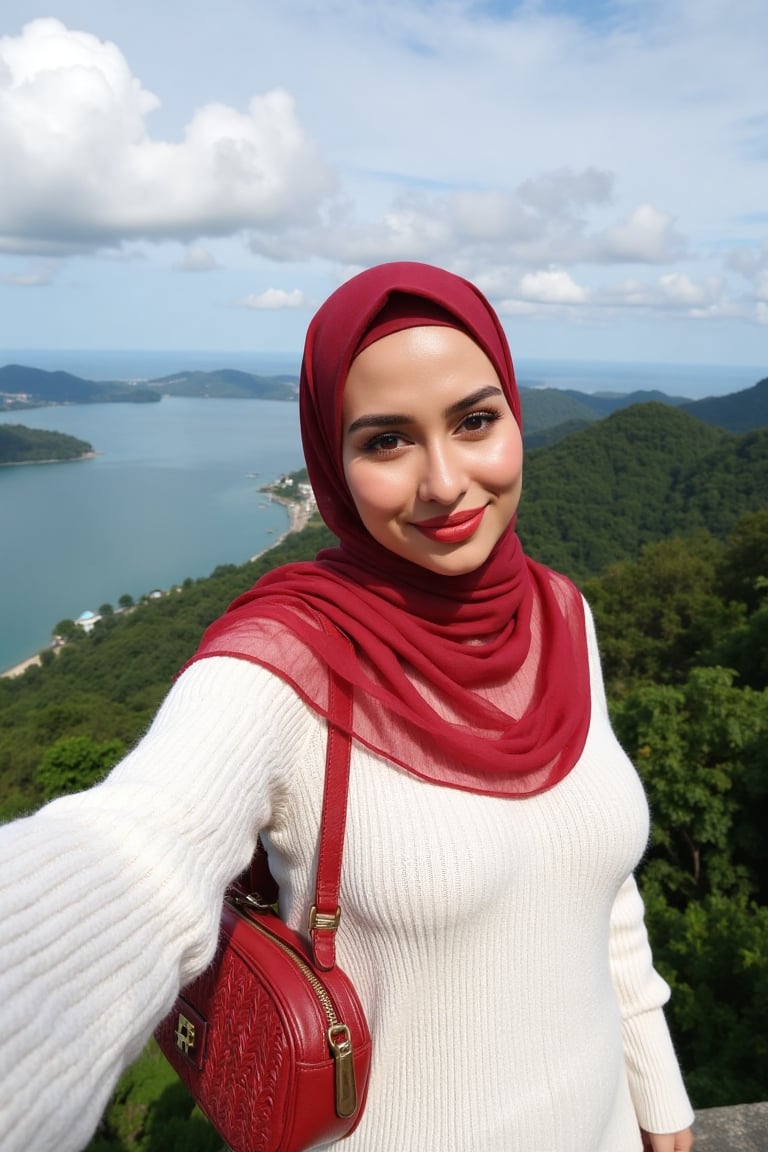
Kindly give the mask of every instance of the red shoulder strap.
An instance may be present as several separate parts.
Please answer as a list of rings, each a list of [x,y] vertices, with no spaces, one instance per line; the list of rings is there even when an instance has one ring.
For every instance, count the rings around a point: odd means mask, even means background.
[[[317,966],[325,971],[335,966],[335,934],[340,918],[339,895],[347,808],[351,739],[347,730],[350,726],[353,701],[353,686],[332,674],[329,689],[329,713],[325,776],[320,831],[315,901],[309,916],[309,933]]]
[[[315,899],[309,914],[308,930],[316,965],[323,970],[331,970],[335,964],[335,934],[340,918],[339,896],[347,806],[351,744],[350,734],[353,704],[353,688],[329,669],[329,715],[327,723],[326,763],[320,829]],[[249,891],[258,893],[265,903],[274,903],[277,898],[277,886],[269,871],[267,855],[260,838],[251,864]],[[323,620],[326,631],[335,627]]]

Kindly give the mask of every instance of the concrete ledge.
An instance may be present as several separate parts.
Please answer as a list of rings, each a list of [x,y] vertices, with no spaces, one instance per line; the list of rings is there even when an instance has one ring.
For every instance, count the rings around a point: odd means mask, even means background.
[[[766,1152],[768,1148],[768,1102],[709,1109],[697,1111],[693,1130],[695,1137],[694,1152]]]

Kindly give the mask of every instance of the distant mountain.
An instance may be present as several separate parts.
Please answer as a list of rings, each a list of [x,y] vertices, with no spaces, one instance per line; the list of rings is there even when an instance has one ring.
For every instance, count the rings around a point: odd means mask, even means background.
[[[680,406],[685,404],[685,399],[681,397],[672,397],[658,390],[638,390],[628,393],[607,392],[583,393],[572,389],[564,390],[565,395],[577,399],[580,403],[589,408],[599,417],[605,417],[616,411],[642,403],[661,403],[673,406]]]
[[[615,412],[640,404],[658,403],[677,408],[708,424],[733,432],[742,433],[768,426],[768,377],[751,388],[727,395],[692,402],[680,397],[673,397],[657,390],[638,390],[627,394],[609,392],[585,393],[572,389],[520,388],[526,448],[537,448],[554,443],[589,423],[603,419]]]
[[[549,446],[587,427],[594,422],[594,418],[590,420],[570,420],[563,423],[534,432],[529,432],[530,424],[524,419],[524,444],[526,452],[535,449]]]
[[[561,389],[550,387],[539,387],[533,388],[522,386],[520,392],[526,448],[537,448],[552,444],[570,434],[619,410],[641,403],[661,403],[673,406],[682,406],[685,402],[683,398],[671,397],[657,390],[637,390],[631,393],[616,393],[610,392],[584,393],[574,389]]]
[[[519,390],[523,417],[523,425],[527,446],[530,437],[546,431],[575,423],[580,426],[600,418],[588,403],[583,402],[586,398],[574,391],[568,392],[554,388],[532,388],[521,386]]]
[[[768,426],[768,376],[750,388],[727,396],[715,397],[685,403],[682,408],[690,414],[707,423],[738,433],[744,433],[754,429]]]
[[[263,376],[232,369],[221,369],[213,371],[186,371],[151,380],[148,386],[164,395],[200,398],[240,398],[249,399],[296,400],[298,396],[298,378],[294,375],[279,375]]]
[[[18,365],[7,365],[0,368],[0,408],[18,408],[49,404],[81,404],[115,402],[128,402],[137,403],[156,402],[160,397],[148,388],[123,382],[96,382],[84,379],[63,371],[49,371]]]
[[[124,382],[94,382],[63,371],[49,371],[17,365],[9,365],[0,368],[0,408],[11,409],[50,404],[83,404],[113,402],[159,402],[164,395],[197,398],[238,398],[295,401],[298,395],[298,378],[294,375],[279,375],[263,376],[231,369],[222,369],[210,372],[185,371],[135,384]]]
[[[645,542],[674,535],[685,535],[702,526],[721,538],[727,535],[741,514],[768,505],[768,428],[737,436],[705,423],[672,405],[645,403],[621,410],[547,447],[527,453],[518,529],[527,551],[538,559],[580,579],[602,571],[608,564],[636,555]]]

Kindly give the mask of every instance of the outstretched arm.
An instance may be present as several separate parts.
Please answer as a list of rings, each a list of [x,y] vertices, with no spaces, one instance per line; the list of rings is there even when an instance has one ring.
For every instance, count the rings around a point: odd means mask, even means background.
[[[177,683],[142,743],[97,788],[53,802],[34,816],[0,827],[0,1146],[4,1152],[74,1152],[87,1144],[120,1073],[140,1052],[156,1024],[170,1008],[178,990],[207,965],[215,949],[222,896],[227,883],[248,863],[258,830],[270,821],[273,798],[280,793],[284,765],[300,758],[306,708],[286,685],[256,665],[219,657],[193,665]]]

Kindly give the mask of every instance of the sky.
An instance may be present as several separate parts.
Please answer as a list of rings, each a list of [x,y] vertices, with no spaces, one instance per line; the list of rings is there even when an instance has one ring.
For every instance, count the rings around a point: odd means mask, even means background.
[[[233,367],[239,351],[298,355],[311,314],[337,285],[367,265],[404,258],[442,265],[476,282],[498,309],[516,357],[768,367],[768,86],[765,79],[768,7],[764,0],[335,0],[46,0],[3,0],[0,16],[0,363],[3,349],[209,349],[226,351]]]

